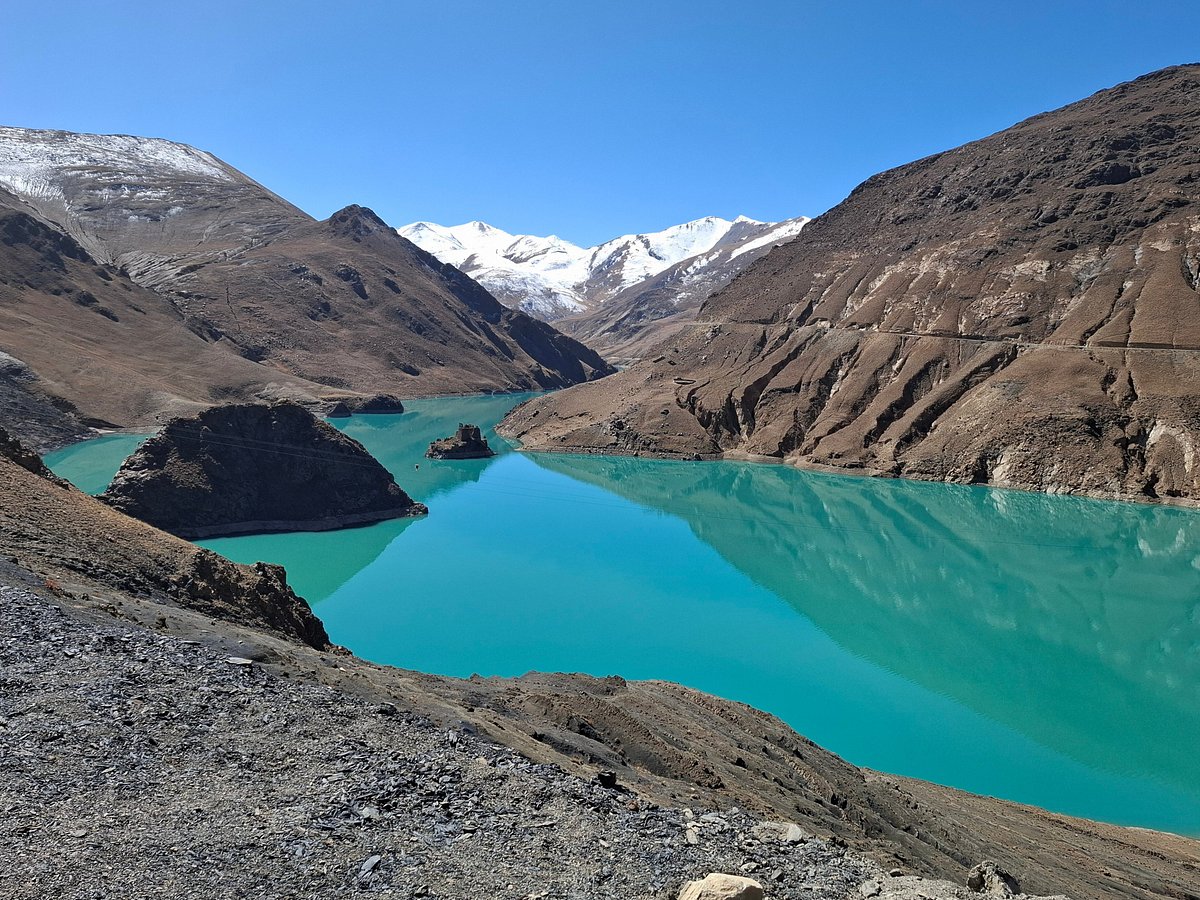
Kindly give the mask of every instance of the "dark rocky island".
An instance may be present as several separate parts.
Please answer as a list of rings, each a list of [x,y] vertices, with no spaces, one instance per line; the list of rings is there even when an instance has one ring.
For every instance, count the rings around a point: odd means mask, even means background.
[[[373,414],[399,414],[404,412],[403,402],[398,397],[388,394],[377,394],[370,396],[346,397],[336,399],[327,408],[324,414],[325,418],[346,418],[352,415]]]
[[[263,532],[328,530],[427,513],[425,506],[412,500],[395,482],[391,474],[360,445],[296,404],[285,402],[268,405],[245,404],[213,408],[195,417],[173,419],[160,434],[144,443],[124,464],[101,499],[116,509],[178,536],[192,539]]]
[[[399,414],[404,412],[404,407],[400,398],[390,394],[377,394],[370,396],[348,398],[343,401],[352,414]]]
[[[486,458],[496,455],[482,436],[479,426],[460,423],[453,436],[433,441],[426,453],[427,457],[433,459],[465,459]]]

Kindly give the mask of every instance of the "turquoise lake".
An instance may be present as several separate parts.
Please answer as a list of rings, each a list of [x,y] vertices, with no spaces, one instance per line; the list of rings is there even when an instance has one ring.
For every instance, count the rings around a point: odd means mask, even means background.
[[[413,401],[400,416],[360,416],[334,423],[374,452],[409,493],[430,506],[430,516],[335,532],[270,535],[205,541],[205,545],[238,561],[266,560],[286,565],[292,585],[311,602],[335,641],[376,662],[449,675],[517,675],[534,669],[673,680],[770,711],[801,733],[855,763],[1092,818],[1200,835],[1200,519],[1194,511],[961,486],[835,476],[758,463],[667,461],[515,452],[490,429],[519,398],[503,396]],[[85,489],[97,493],[142,436],[112,435],[50,455],[47,464]],[[430,439],[450,434],[460,420],[482,425],[498,455],[487,461],[433,461],[422,458]]]

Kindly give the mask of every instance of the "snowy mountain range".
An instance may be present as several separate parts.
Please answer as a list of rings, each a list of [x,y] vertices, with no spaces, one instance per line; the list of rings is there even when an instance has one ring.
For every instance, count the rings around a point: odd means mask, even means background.
[[[399,228],[399,233],[444,262],[452,264],[481,283],[502,302],[549,321],[583,315],[658,278],[670,270],[679,269],[673,283],[681,301],[690,298],[688,287],[703,285],[705,296],[774,246],[794,238],[809,220],[804,217],[768,224],[740,216],[732,221],[717,217],[707,217],[651,233],[623,235],[593,247],[583,248],[555,236],[514,235],[479,221],[448,227],[422,221]],[[723,276],[711,278],[719,268]]]

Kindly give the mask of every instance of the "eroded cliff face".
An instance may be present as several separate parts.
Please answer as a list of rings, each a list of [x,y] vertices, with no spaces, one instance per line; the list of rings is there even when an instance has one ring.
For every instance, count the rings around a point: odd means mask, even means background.
[[[509,418],[504,430],[532,447],[676,454],[742,452],[861,472],[1190,503],[1200,497],[1200,120],[1200,65],[1167,69],[1032,119],[984,140],[876,176],[705,303],[696,322],[648,362],[607,381],[529,403]]]

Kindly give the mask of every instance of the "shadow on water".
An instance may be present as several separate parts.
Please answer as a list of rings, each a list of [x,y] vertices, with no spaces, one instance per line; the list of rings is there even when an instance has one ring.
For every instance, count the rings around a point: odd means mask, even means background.
[[[407,529],[419,523],[419,519],[406,518],[390,520],[367,526],[320,532],[295,532],[203,540],[196,543],[230,559],[247,564],[262,560],[285,566],[291,586],[314,606],[334,593],[360,570],[372,564],[389,545]]]
[[[873,480],[800,471],[789,467],[732,463],[699,464],[622,458],[529,454],[535,464],[685,520],[693,532],[742,572],[807,616],[844,648],[1092,767],[1119,774],[1140,774],[1195,790],[1195,742],[1200,733],[1200,517],[1193,511],[953,485]]]

